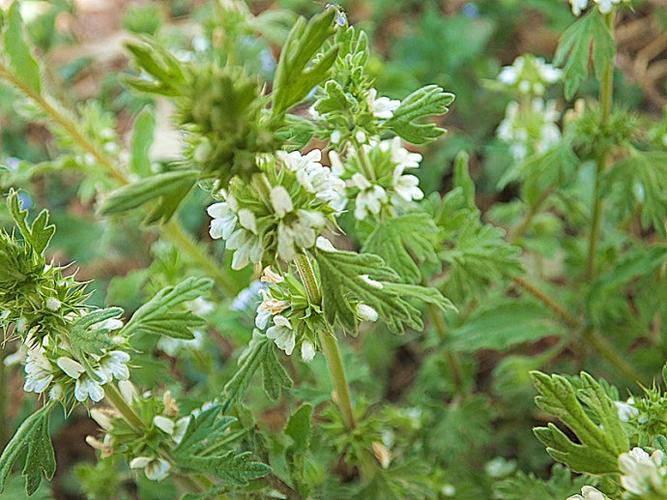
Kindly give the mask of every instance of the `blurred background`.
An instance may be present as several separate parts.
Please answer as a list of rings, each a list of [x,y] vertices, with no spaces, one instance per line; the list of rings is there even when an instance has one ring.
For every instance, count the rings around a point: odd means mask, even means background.
[[[513,161],[508,147],[494,136],[510,99],[491,84],[503,66],[511,64],[519,54],[531,53],[551,60],[560,34],[574,20],[566,0],[495,0],[479,1],[447,0],[356,0],[340,2],[352,23],[368,32],[371,41],[372,69],[380,95],[401,98],[423,84],[436,83],[457,97],[443,123],[449,134],[419,151],[425,156],[420,173],[424,192],[448,191],[453,157],[462,150],[469,152],[481,210],[512,202],[519,195],[511,185],[499,190],[497,182]],[[192,60],[215,44],[234,43],[233,52],[251,71],[269,78],[274,68],[281,43],[297,14],[310,15],[324,8],[324,3],[305,0],[249,1],[250,23],[220,9],[233,3],[186,0],[141,1],[111,0],[22,1],[22,13],[45,68],[48,87],[53,96],[83,115],[82,129],[103,142],[106,134],[111,150],[116,139],[132,148],[132,130],[140,109],[147,105],[155,107],[154,138],[149,154],[154,161],[166,161],[179,157],[179,135],[170,126],[168,104],[151,101],[124,88],[121,77],[129,71],[122,41],[142,35],[154,35],[167,43],[183,60]],[[153,291],[187,273],[187,267],[169,246],[154,245],[157,233],[139,228],[138,220],[108,221],[95,216],[95,192],[100,180],[80,173],[76,167],[62,171],[69,159],[58,154],[63,138],[54,137],[10,87],[0,83],[0,162],[11,175],[0,174],[0,187],[20,186],[25,207],[49,208],[58,229],[52,248],[55,261],[76,263],[79,280],[95,280],[93,303],[121,305],[131,312]],[[661,117],[667,94],[667,8],[663,0],[641,1],[619,21],[617,36],[619,45],[617,82],[618,102],[629,109]],[[54,431],[58,468],[53,494],[58,498],[82,498],[79,484],[87,479],[84,468],[74,475],[75,465],[95,457],[83,438],[95,430],[95,424],[82,413]],[[452,416],[443,426],[478,428],[477,435],[469,438],[475,449],[465,450],[466,440],[452,445],[444,430],[433,438],[442,441],[443,452],[479,454],[482,462],[498,453],[528,457],[532,469],[548,463],[543,453],[523,453],[540,447],[530,434],[530,426],[521,422],[521,436],[486,455],[493,439],[493,417],[480,417],[473,425],[469,423],[470,413]],[[176,378],[187,380],[195,390],[203,377],[226,379],[228,371],[216,371],[219,361],[205,349],[190,353],[183,364],[177,365],[168,347],[164,347],[150,369],[141,370],[139,384]],[[400,399],[404,387],[419,375],[409,349],[400,350],[404,339],[366,345],[370,369],[390,374],[388,386],[381,390],[390,401]],[[0,422],[2,442],[32,402],[22,393],[22,370],[12,362],[8,345],[5,371],[4,421]],[[220,310],[207,342],[224,355],[248,340],[249,318]],[[208,241],[204,193],[192,194],[180,215],[184,226],[203,241]],[[396,349],[391,366],[383,366],[383,349]],[[548,96],[565,108],[560,87]],[[248,272],[238,274],[239,291],[248,281]],[[497,363],[492,357],[478,359],[482,368]],[[597,87],[590,81],[581,93],[594,95]],[[0,211],[0,225],[9,222],[3,207]],[[282,419],[267,412],[264,419],[270,428],[272,418]],[[7,498],[21,498],[20,489],[14,491]],[[425,382],[423,394],[433,389]],[[488,402],[472,401],[481,408]]]

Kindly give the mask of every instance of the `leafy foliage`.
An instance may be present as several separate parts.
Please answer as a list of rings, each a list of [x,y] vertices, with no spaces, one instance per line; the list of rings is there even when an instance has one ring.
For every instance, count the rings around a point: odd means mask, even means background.
[[[383,224],[377,226],[365,241],[361,251],[378,255],[384,259],[388,266],[395,270],[402,278],[411,283],[419,283],[421,279],[420,265],[426,262],[437,265],[439,260],[434,247],[437,229],[431,217],[425,213],[411,213],[390,219]]]
[[[424,123],[423,119],[444,114],[448,111],[447,106],[453,102],[454,95],[443,91],[443,89],[435,85],[429,85],[415,91],[404,99],[394,113],[392,118],[387,121],[385,125],[407,141],[416,144],[422,144],[434,140],[446,131],[431,123]]]
[[[138,309],[124,328],[124,333],[131,334],[140,332],[183,339],[193,339],[192,329],[203,324],[202,318],[187,310],[179,310],[178,306],[202,296],[212,287],[213,281],[207,278],[188,278],[177,285],[165,288],[156,294],[153,298]]]
[[[21,83],[38,95],[41,91],[41,74],[39,66],[31,51],[30,47],[26,42],[23,24],[20,11],[20,1],[13,1],[7,13],[6,24],[4,35],[4,46],[12,69]]]
[[[560,420],[575,434],[579,441],[575,443],[561,430],[551,423],[546,427],[534,428],[535,435],[547,448],[547,452],[555,459],[563,463],[576,472],[594,474],[610,474],[618,471],[618,456],[629,449],[628,437],[620,421],[616,407],[604,390],[601,384],[584,372],[580,375],[582,388],[577,392],[569,380],[559,375],[549,376],[539,372],[532,372],[533,381],[539,395],[535,398],[537,406]]]
[[[560,500],[579,493],[582,487],[589,483],[585,477],[572,478],[572,473],[562,465],[558,464],[552,468],[551,477],[546,481],[538,478],[531,474],[519,473],[514,477],[504,480],[497,485],[494,491],[494,498],[501,500],[522,500],[528,498],[539,498],[547,500]]]
[[[7,479],[15,462],[23,463],[22,473],[25,479],[25,489],[27,494],[31,495],[37,491],[43,477],[49,480],[53,477],[56,467],[55,456],[48,430],[50,414],[53,408],[53,404],[47,404],[24,420],[0,456],[0,494],[4,491]]]
[[[613,64],[613,59],[615,55],[615,44],[612,34],[603,17],[597,10],[593,10],[570,26],[563,34],[554,58],[555,64],[560,65],[564,63],[565,79],[565,97],[571,100],[582,83],[588,75],[591,47],[592,45],[592,60],[595,73],[598,80],[603,80],[605,68]]]

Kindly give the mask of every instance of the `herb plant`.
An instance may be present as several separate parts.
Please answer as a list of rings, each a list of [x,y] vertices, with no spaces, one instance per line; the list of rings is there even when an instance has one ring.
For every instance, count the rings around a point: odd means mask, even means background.
[[[507,102],[488,160],[503,158],[495,187],[517,193],[513,199],[481,211],[471,163],[479,164],[479,151],[465,146],[453,153],[451,182],[443,193],[424,187],[423,156],[448,137],[444,127],[455,95],[431,81],[390,98],[377,89],[378,73],[367,33],[350,23],[343,8],[328,5],[307,19],[279,9],[256,15],[241,1],[213,1],[195,42],[187,50],[161,32],[163,11],[153,5],[132,7],[122,25],[135,34],[123,45],[131,64],[115,84],[133,115],[129,141],[120,135],[116,116],[102,97],[71,107],[37,52],[48,53],[23,20],[24,5],[16,1],[3,12],[0,76],[25,121],[46,126],[52,137],[47,159],[7,159],[0,173],[6,204],[6,228],[0,232],[0,324],[5,338],[1,409],[4,418],[12,366],[23,365],[23,392],[34,393],[10,437],[1,435],[0,494],[50,496],[49,485],[58,468],[52,438],[57,426],[85,415],[98,426],[85,440],[98,459],[73,468],[77,486],[89,498],[336,498],[667,499],[667,409],[664,326],[667,291],[667,146],[664,121],[632,112],[615,100],[616,21],[633,6],[624,0],[569,0],[572,13],[552,60],[524,53],[485,82],[486,91]],[[33,209],[32,193],[40,181],[77,174],[74,197],[103,226],[100,253],[151,240],[140,267],[107,283],[82,273],[57,253],[59,232],[73,229],[48,210]],[[177,158],[150,154],[160,144],[158,110],[167,109],[179,139]],[[409,380],[400,380],[401,356],[413,363]],[[193,237],[204,219],[209,243]]]

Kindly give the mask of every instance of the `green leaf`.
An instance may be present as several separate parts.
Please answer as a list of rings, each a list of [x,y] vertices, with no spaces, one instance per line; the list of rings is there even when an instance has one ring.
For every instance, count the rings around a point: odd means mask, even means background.
[[[10,7],[7,14],[7,23],[4,35],[4,39],[5,49],[9,59],[10,66],[19,80],[36,94],[40,94],[41,90],[41,76],[39,66],[31,51],[31,49],[26,41],[24,27],[20,12],[20,1],[14,1]]]
[[[411,213],[387,220],[377,225],[365,242],[362,248],[363,252],[379,255],[384,259],[388,266],[395,270],[405,280],[412,283],[417,283],[422,280],[421,265],[425,262],[433,263],[437,265],[439,261],[435,248],[438,230],[431,216],[426,213]]]
[[[183,64],[159,44],[147,38],[141,42],[129,42],[124,45],[132,55],[135,64],[149,75],[152,79],[140,78],[125,78],[126,83],[136,89],[143,92],[173,97],[182,95],[187,84],[187,77],[181,68]]]
[[[309,404],[304,404],[296,411],[290,417],[284,431],[293,441],[291,448],[292,452],[304,452],[309,449],[312,430],[311,421],[313,406]]]
[[[448,112],[448,105],[454,101],[454,95],[446,92],[437,85],[428,85],[417,90],[405,98],[394,112],[393,117],[383,124],[405,140],[414,144],[423,144],[434,140],[446,131],[438,127],[433,123],[422,121],[430,117],[443,115]]]
[[[132,135],[130,149],[130,160],[129,165],[132,171],[143,177],[151,176],[151,171],[150,148],[154,140],[155,124],[155,118],[153,110],[149,107],[144,107],[135,120]]]
[[[520,472],[514,477],[502,481],[496,484],[494,491],[494,498],[501,500],[522,500],[529,499],[552,500],[561,500],[580,493],[582,487],[590,483],[587,477],[581,477],[573,478],[571,472],[560,464],[556,464],[551,471],[551,476],[548,481],[541,479],[532,474],[527,474]]]
[[[73,351],[79,353],[86,353],[81,358],[83,359],[88,357],[92,354],[97,355],[101,355],[107,350],[113,347],[113,343],[110,337],[104,331],[100,330],[91,329],[93,326],[109,319],[119,318],[123,313],[123,309],[116,307],[109,307],[111,308],[100,309],[89,311],[71,324],[69,334],[69,338]]]
[[[666,223],[667,219],[667,152],[657,151],[642,152],[631,148],[629,156],[616,163],[603,179],[603,192],[611,197],[621,216],[628,216],[633,214],[636,205],[641,206],[641,223],[646,230],[651,226],[664,237],[667,233]]]
[[[22,472],[25,479],[26,494],[31,495],[38,489],[43,476],[48,480],[52,479],[56,468],[55,456],[49,433],[49,415],[55,403],[50,402],[27,418],[23,422],[5,448],[0,458],[0,494],[4,491],[7,480],[14,464],[18,461],[24,464]]]
[[[584,372],[581,373],[582,390],[576,391],[570,381],[559,375],[550,376],[540,372],[532,372],[533,383],[538,393],[536,403],[539,408],[556,417],[576,435],[578,442],[574,441],[552,423],[545,427],[534,428],[534,432],[538,438],[546,447],[547,452],[556,460],[563,463],[576,472],[596,475],[618,473],[618,456],[629,449],[629,440],[619,419],[615,404],[605,391],[601,384]]]
[[[337,13],[336,8],[329,8],[307,21],[300,16],[289,34],[286,42],[282,49],[274,80],[272,114],[274,118],[282,118],[289,109],[303,100],[314,87],[325,80],[331,67],[336,59],[338,48],[334,45],[322,51],[325,42],[334,34],[334,19]]]
[[[614,65],[615,49],[615,44],[613,36],[602,15],[596,9],[578,20],[564,32],[554,58],[554,64],[559,65],[564,64],[565,96],[568,100],[573,98],[581,84],[588,76],[591,44],[593,47],[592,57],[596,78],[601,82],[603,78],[606,68]]]
[[[289,389],[293,382],[277,358],[274,347],[274,342],[255,329],[251,342],[239,358],[239,366],[234,375],[225,386],[223,392],[225,399],[223,405],[223,411],[228,411],[231,406],[240,401],[245,393],[255,373],[261,368],[263,376],[263,386],[267,396],[274,400],[278,398],[282,389]]]
[[[481,349],[489,349],[503,351],[523,342],[533,342],[548,336],[559,336],[565,333],[559,322],[555,321],[552,315],[542,307],[530,302],[525,302],[515,299],[479,310],[461,325],[450,332],[449,337],[448,349],[460,352],[475,352]]]
[[[158,292],[152,299],[138,309],[134,314],[123,330],[128,335],[140,332],[155,335],[162,335],[182,339],[193,339],[192,329],[204,324],[204,320],[192,312],[178,307],[183,304],[205,295],[211,288],[213,283],[211,279],[190,277],[175,286],[167,287]]]
[[[11,190],[7,199],[7,205],[14,221],[25,240],[38,255],[42,256],[55,232],[55,226],[49,223],[49,214],[47,210],[42,210],[30,226],[27,221],[28,211],[21,208],[18,192]]]
[[[131,210],[152,201],[159,200],[158,204],[149,216],[147,222],[154,222],[160,219],[166,221],[171,218],[178,206],[195,184],[199,173],[195,170],[177,170],[170,172],[154,175],[111,192],[99,209],[100,214],[105,216],[117,214]]]
[[[238,453],[232,450],[222,451],[223,447],[235,439],[235,435],[228,432],[230,427],[237,419],[220,415],[222,407],[217,404],[203,411],[199,415],[191,417],[184,435],[180,443],[172,452],[175,459],[180,468],[213,475],[224,482],[225,487],[239,487],[247,485],[249,481],[264,476],[270,471],[269,467],[262,463],[251,461],[251,452]]]
[[[408,327],[419,330],[423,327],[419,309],[408,302],[400,293],[410,292],[412,298],[423,299],[426,295],[419,297],[418,288],[400,288],[387,282],[397,280],[398,276],[379,256],[367,253],[359,254],[352,252],[338,250],[333,252],[319,251],[316,254],[322,284],[323,306],[325,316],[330,324],[339,324],[347,331],[352,333],[356,332],[359,320],[355,311],[357,304],[362,303],[370,306],[377,311],[390,330],[400,334]],[[365,277],[366,275],[372,280],[380,280],[376,283],[369,282]]]

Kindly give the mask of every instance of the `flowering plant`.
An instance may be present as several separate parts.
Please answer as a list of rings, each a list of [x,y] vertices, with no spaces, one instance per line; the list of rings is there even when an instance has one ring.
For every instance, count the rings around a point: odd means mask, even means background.
[[[0,491],[17,492],[15,470],[21,470],[27,495],[42,494],[57,472],[52,437],[61,421],[90,417],[97,427],[84,438],[98,460],[75,468],[76,483],[89,498],[237,498],[483,498],[658,499],[667,497],[667,395],[653,378],[664,361],[661,317],[665,314],[667,185],[664,122],[647,125],[614,103],[615,27],[629,1],[572,1],[561,6],[568,23],[552,61],[526,53],[494,71],[485,91],[504,101],[505,113],[488,128],[497,138],[487,150],[456,142],[444,195],[429,184],[429,154],[448,137],[442,125],[455,96],[432,82],[400,92],[386,92],[366,33],[350,23],[341,7],[328,6],[308,18],[278,10],[256,15],[242,1],[211,1],[201,34],[174,41],[160,31],[150,7],[134,7],[127,28],[143,34],[124,42],[129,64],[121,76],[122,100],[134,114],[127,146],[116,119],[100,97],[74,110],[64,105],[37,53],[25,5],[15,1],[3,14],[0,76],[20,102],[22,119],[41,124],[53,135],[53,157],[41,162],[12,158],[0,172],[6,207],[0,239],[0,327],[4,335],[2,371],[22,377],[23,392],[36,395],[0,455]],[[73,228],[56,209],[33,210],[35,184],[73,171],[81,176],[72,195],[100,225],[100,232],[86,244],[108,255],[137,251],[137,268],[110,280],[79,270],[56,250]],[[491,183],[515,198],[482,211],[475,181],[485,153],[501,167]],[[165,147],[157,116],[167,110],[179,140],[171,158],[150,151]],[[578,376],[547,375],[544,370],[570,371],[585,368]]]

